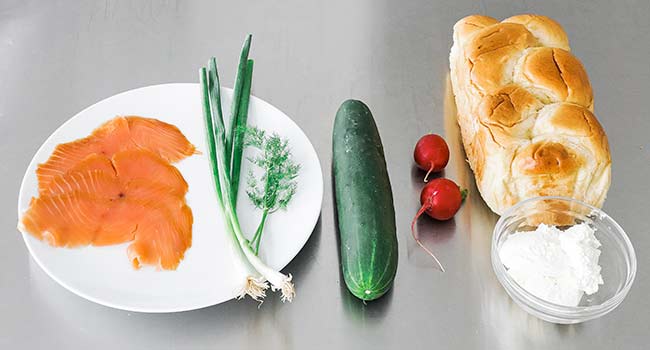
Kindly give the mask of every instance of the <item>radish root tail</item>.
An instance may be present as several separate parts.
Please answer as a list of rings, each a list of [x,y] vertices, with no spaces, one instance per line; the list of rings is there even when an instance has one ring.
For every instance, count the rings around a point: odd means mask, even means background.
[[[434,253],[429,250],[420,240],[416,228],[415,230],[415,225],[419,217],[428,209],[425,203],[418,211],[411,224],[411,229],[412,235],[414,239],[420,247],[432,257],[438,266],[439,270],[445,273],[445,270],[441,263],[437,258]]]
[[[424,182],[426,183],[428,182],[428,178],[432,171],[433,171],[434,167],[434,163],[432,162],[430,167],[427,172],[424,178]]]

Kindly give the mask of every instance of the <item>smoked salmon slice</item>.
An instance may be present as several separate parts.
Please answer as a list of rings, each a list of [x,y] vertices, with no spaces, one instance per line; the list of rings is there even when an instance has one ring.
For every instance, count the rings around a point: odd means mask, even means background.
[[[175,162],[190,156],[196,152],[195,148],[176,126],[154,119],[135,116],[127,116],[125,117],[117,117],[105,123],[98,128],[88,137],[67,143],[59,144],[46,162],[39,165],[36,171],[39,183],[39,191],[46,189],[53,178],[66,172],[89,156],[95,154],[99,154],[111,158],[116,152],[132,149],[144,149],[152,152],[167,162]]]
[[[193,220],[192,213],[188,206],[184,205],[178,210],[174,212],[174,216],[172,220],[164,220],[170,213],[162,208],[160,204],[150,203],[152,209],[159,205],[158,210],[152,210],[148,211],[150,215],[144,217],[140,220],[135,238],[132,244],[127,248],[127,254],[134,268],[139,268],[143,265],[151,265],[158,266],[164,269],[175,269],[183,258],[185,252],[191,245],[191,227]]]
[[[165,185],[174,190],[177,195],[182,196],[187,192],[188,186],[185,180],[181,174],[176,168],[153,153],[148,150],[139,149],[121,152],[116,154],[111,159],[118,177],[127,181],[142,179],[155,183]]]
[[[84,190],[81,186],[87,184],[81,180],[88,180],[80,175],[88,171],[96,171],[105,173],[117,178],[125,185],[134,180],[147,180],[147,182],[165,185],[178,195],[183,196],[187,191],[188,186],[181,174],[175,167],[149,151],[141,149],[134,149],[116,153],[111,159],[101,154],[92,154],[63,174],[55,177],[49,182],[48,187],[42,190],[41,194],[58,194],[66,192]]]
[[[125,117],[128,123],[129,132],[131,140],[140,148],[155,152],[162,158],[170,162],[175,162],[183,159],[196,153],[196,149],[185,137],[176,126],[153,119],[137,117]]]
[[[127,258],[136,269],[144,265],[153,265],[163,269],[175,269],[191,246],[193,217],[184,197],[188,189],[187,183],[179,171],[170,162],[180,160],[195,153],[195,148],[175,126],[153,119],[138,117],[118,117],[102,125],[85,138],[58,145],[49,159],[38,167],[39,197],[33,198],[28,209],[23,215],[19,224],[20,230],[57,247],[101,246],[132,242],[127,249]]]
[[[99,195],[83,192],[76,192],[41,196],[34,199],[21,221],[24,229],[53,246],[62,247],[75,247],[89,245],[99,246],[117,244],[134,241],[128,250],[129,258],[135,267],[139,267],[143,264],[155,265],[165,269],[172,269],[177,267],[185,252],[191,245],[191,228],[193,220],[191,211],[182,199],[172,193],[164,186],[140,183],[130,189],[126,188],[122,193],[105,174],[94,172],[102,175],[93,179],[107,182],[98,186],[105,194]],[[93,181],[88,176],[87,183]]]
[[[90,170],[97,170],[107,172],[112,174],[116,173],[111,159],[106,156],[102,154],[91,154],[75,165],[66,172],[66,174],[85,171]]]

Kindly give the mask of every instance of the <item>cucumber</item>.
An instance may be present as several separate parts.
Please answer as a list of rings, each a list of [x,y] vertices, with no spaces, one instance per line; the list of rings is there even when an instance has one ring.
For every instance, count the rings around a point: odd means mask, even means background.
[[[333,133],[333,168],[338,224],[340,239],[340,252],[342,272],[348,290],[355,296],[363,300],[374,300],[386,293],[391,288],[397,270],[398,252],[393,197],[380,136],[369,108],[362,101],[348,100],[341,105],[336,115]]]

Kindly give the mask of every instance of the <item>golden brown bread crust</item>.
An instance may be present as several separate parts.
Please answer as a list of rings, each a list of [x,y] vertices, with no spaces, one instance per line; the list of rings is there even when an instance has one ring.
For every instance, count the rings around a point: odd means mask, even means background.
[[[570,50],[567,36],[560,24],[548,17],[531,14],[521,14],[503,20],[504,23],[515,23],[523,25],[536,37],[543,46],[561,48],[567,51]]]
[[[454,28],[454,35],[465,37],[469,36],[472,32],[492,25],[498,23],[498,21],[491,17],[479,15],[470,15],[457,22]]]
[[[540,195],[556,195],[573,197],[599,207],[603,204],[610,183],[611,161],[606,135],[593,113],[593,94],[588,77],[580,61],[571,54],[566,34],[558,23],[544,16],[532,15],[518,15],[500,22],[490,17],[474,15],[461,19],[454,27],[454,42],[450,55],[451,80],[458,110],[458,117],[463,143],[480,192],[491,209],[499,214],[518,201]]]
[[[523,26],[518,24],[502,23],[503,24],[489,26],[473,34],[472,44],[466,46],[465,49],[466,58],[470,69],[470,81],[481,93],[490,93],[507,83],[510,78],[509,70],[515,63],[518,56],[525,48],[529,47],[535,43],[535,38]]]
[[[532,48],[527,50],[520,63],[515,70],[514,79],[520,85],[527,88],[541,100],[546,103],[559,102],[570,102],[593,109],[593,95],[588,77],[581,63],[572,55],[568,51],[557,48],[541,47],[543,48]]]

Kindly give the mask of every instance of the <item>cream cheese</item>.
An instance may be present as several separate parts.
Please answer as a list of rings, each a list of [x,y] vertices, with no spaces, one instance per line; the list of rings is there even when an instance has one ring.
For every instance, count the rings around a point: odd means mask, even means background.
[[[540,298],[553,303],[568,306],[577,306],[584,294],[595,294],[602,283],[601,268],[598,263],[601,245],[594,235],[594,229],[587,224],[583,223],[571,227],[563,231],[555,227],[542,224],[534,231],[517,232],[509,236],[499,249],[499,256],[501,261],[507,269],[508,274],[521,286],[529,292]]]

